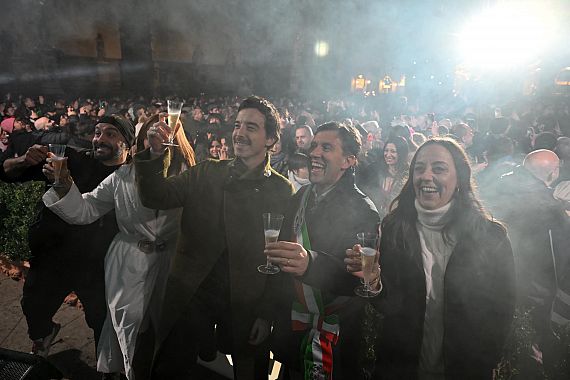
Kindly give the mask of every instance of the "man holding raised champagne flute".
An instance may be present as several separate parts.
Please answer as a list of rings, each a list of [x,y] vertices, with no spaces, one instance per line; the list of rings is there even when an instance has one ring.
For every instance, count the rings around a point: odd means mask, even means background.
[[[275,107],[263,98],[253,96],[244,100],[239,107],[232,136],[236,158],[232,160],[205,160],[180,175],[166,178],[161,175],[164,155],[169,153],[163,145],[168,145],[170,130],[164,119],[149,129],[149,140],[160,139],[161,143],[135,155],[138,189],[143,206],[154,209],[168,209],[182,206],[181,231],[177,251],[168,280],[157,337],[158,348],[153,364],[153,379],[186,378],[187,374],[197,370],[197,358],[207,361],[215,359],[217,351],[232,355],[235,379],[267,378],[269,353],[268,338],[275,308],[274,304],[279,298],[279,288],[274,286],[279,276],[260,275],[256,269],[263,261],[264,233],[262,213],[283,214],[293,190],[289,182],[271,168],[268,151],[279,138],[279,115]]]

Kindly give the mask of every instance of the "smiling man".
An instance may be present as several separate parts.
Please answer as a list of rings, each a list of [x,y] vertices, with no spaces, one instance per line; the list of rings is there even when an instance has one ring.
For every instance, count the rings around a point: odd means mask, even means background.
[[[319,127],[312,141],[309,152],[311,163],[309,179],[311,184],[300,189],[291,202],[282,236],[290,240],[268,244],[266,250],[268,257],[295,280],[288,279],[282,286],[288,292],[281,305],[278,321],[274,329],[274,344],[272,351],[280,362],[284,363],[293,378],[307,378],[313,375],[320,379],[355,379],[360,374],[358,355],[361,339],[362,302],[354,296],[354,288],[359,285],[359,279],[346,271],[343,261],[345,250],[357,243],[356,235],[360,232],[377,232],[379,217],[374,204],[354,185],[354,169],[361,146],[360,134],[355,128],[336,122],[329,122]],[[322,318],[327,323],[307,324],[306,320],[318,320]],[[304,353],[300,359],[299,352]]]
[[[166,179],[162,175],[162,156],[165,149],[160,143],[167,140],[168,128],[164,122],[155,124],[148,133],[151,149],[135,155],[139,193],[144,206],[155,209],[183,208],[178,249],[168,281],[160,325],[157,334],[159,348],[154,361],[153,379],[171,379],[186,378],[188,371],[195,374],[197,356],[206,361],[215,359],[216,350],[232,355],[235,379],[267,378],[268,364],[268,338],[275,308],[274,301],[279,298],[279,289],[271,287],[276,277],[258,274],[256,267],[265,261],[262,213],[284,213],[286,205],[292,194],[292,185],[270,167],[268,151],[279,139],[279,116],[274,106],[265,99],[253,96],[241,102],[234,125],[232,137],[236,158],[232,160],[205,160],[180,175]]]
[[[77,226],[66,223],[47,208],[42,207],[35,222],[29,228],[28,241],[32,255],[29,272],[24,283],[21,305],[28,327],[28,335],[33,342],[32,353],[46,357],[61,326],[52,320],[67,295],[74,291],[83,303],[87,324],[94,330],[95,345],[98,344],[107,312],[104,283],[104,258],[110,243],[118,231],[113,211],[95,222],[87,225]],[[91,191],[125,162],[128,150],[134,139],[134,128],[127,120],[119,116],[106,116],[98,121],[95,127],[95,135],[92,141],[94,154],[90,154],[92,149],[67,146],[66,155],[69,169],[74,173],[74,182],[82,194]],[[47,182],[47,178],[41,173],[49,149],[41,145],[33,145],[21,156],[5,160],[0,167],[0,181],[20,182],[32,180]],[[86,131],[93,131],[93,124],[88,123],[84,126]]]

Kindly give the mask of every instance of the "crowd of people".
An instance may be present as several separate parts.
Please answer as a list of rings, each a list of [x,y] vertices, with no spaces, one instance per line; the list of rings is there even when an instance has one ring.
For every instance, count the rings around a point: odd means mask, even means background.
[[[404,97],[382,104],[364,98],[311,102],[277,99],[199,96],[185,99],[174,146],[166,147],[171,131],[166,121],[166,98],[80,99],[13,98],[9,93],[0,105],[0,180],[7,182],[44,181],[47,187],[35,222],[28,228],[32,258],[21,301],[34,354],[46,356],[60,327],[52,318],[67,294],[74,290],[84,305],[86,321],[93,330],[97,352],[97,369],[104,379],[198,379],[197,361],[214,361],[217,351],[232,355],[235,379],[267,378],[270,350],[283,367],[283,379],[493,379],[502,358],[516,312],[529,312],[534,336],[526,354],[535,365],[525,367],[525,378],[567,378],[570,374],[562,364],[569,342],[560,338],[570,325],[570,104],[567,99],[524,99],[487,107],[456,106],[438,113],[428,112]],[[353,293],[363,277],[358,233],[380,234],[379,261],[369,282],[376,297],[362,299]],[[364,318],[370,318],[369,306],[382,317],[371,320],[379,329],[372,344],[376,360],[363,364]],[[278,242],[264,242],[262,213],[277,213],[285,216]],[[58,182],[54,187],[54,155],[49,150],[50,143],[67,146]],[[281,269],[277,275],[262,275],[255,269],[267,259]]]

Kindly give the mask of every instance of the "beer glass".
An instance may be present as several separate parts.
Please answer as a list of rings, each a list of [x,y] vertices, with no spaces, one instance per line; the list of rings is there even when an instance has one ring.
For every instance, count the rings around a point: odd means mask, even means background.
[[[270,213],[264,213],[263,216],[264,229],[265,241],[266,244],[274,242],[277,242],[284,217],[284,216],[280,214]],[[270,275],[279,273],[281,269],[277,266],[272,264],[268,258],[266,264],[258,266],[257,270],[261,273]]]
[[[51,163],[54,169],[54,183],[50,186],[58,188],[63,186],[60,182],[60,174],[62,165],[65,155],[66,145],[56,144],[49,144],[49,151],[53,154],[51,158]]]
[[[163,145],[168,146],[178,146],[178,144],[174,143],[174,139],[180,125],[179,122],[180,117],[183,104],[183,102],[179,101],[172,100],[168,100],[167,103],[168,121],[168,125],[170,130],[168,140],[168,142],[164,142]]]
[[[362,262],[362,268],[364,280],[362,285],[358,286],[354,291],[356,295],[365,298],[371,298],[376,296],[381,292],[371,289],[370,283],[377,270],[379,255],[379,234],[363,232],[357,234],[357,238],[361,247],[360,255]]]

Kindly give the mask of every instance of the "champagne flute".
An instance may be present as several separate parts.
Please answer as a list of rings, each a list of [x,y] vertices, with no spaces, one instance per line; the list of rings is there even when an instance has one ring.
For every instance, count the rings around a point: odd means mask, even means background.
[[[168,138],[168,142],[164,142],[163,145],[168,146],[178,146],[178,144],[174,143],[174,139],[178,130],[179,126],[179,121],[183,104],[183,102],[179,101],[171,100],[167,100],[168,118],[168,124],[170,132]]]
[[[265,242],[266,244],[274,242],[277,242],[284,217],[284,216],[280,214],[270,213],[264,213],[263,216],[264,228]],[[279,273],[281,269],[277,266],[272,264],[268,257],[266,264],[258,266],[257,270],[261,273],[270,275]]]
[[[357,234],[357,238],[361,246],[361,252],[362,268],[364,280],[363,285],[358,286],[354,291],[356,295],[365,298],[371,298],[376,296],[381,292],[371,289],[370,284],[377,269],[379,256],[379,234],[375,233],[362,232]]]
[[[62,165],[65,155],[66,145],[58,144],[49,144],[49,151],[53,154],[51,158],[51,163],[54,169],[54,183],[49,186],[56,188],[64,186],[60,182],[60,174]]]

